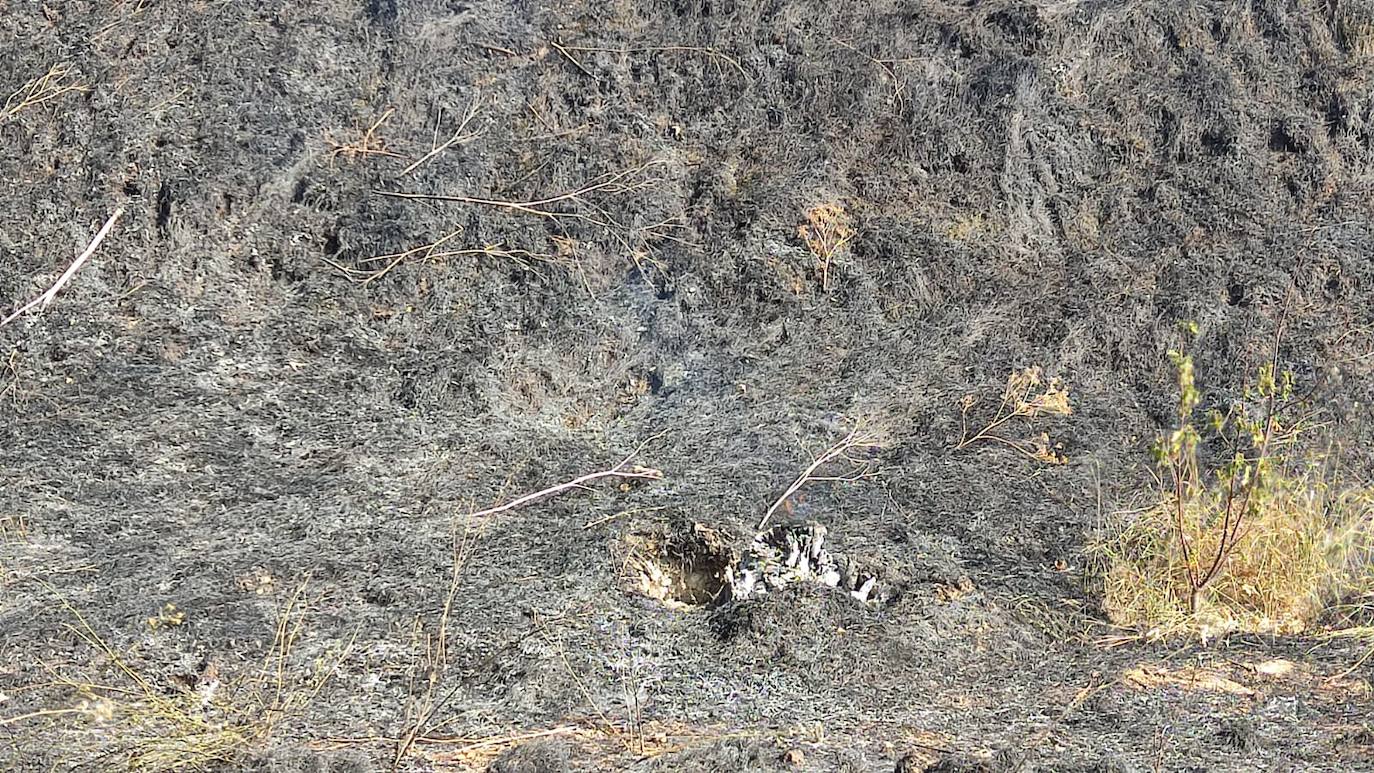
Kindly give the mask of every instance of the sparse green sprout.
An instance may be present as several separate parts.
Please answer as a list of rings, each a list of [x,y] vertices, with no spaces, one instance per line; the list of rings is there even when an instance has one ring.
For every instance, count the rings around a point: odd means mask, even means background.
[[[1163,632],[1181,629],[1295,631],[1305,628],[1344,585],[1356,581],[1351,555],[1365,555],[1374,545],[1370,528],[1374,494],[1365,489],[1345,486],[1329,477],[1319,457],[1296,453],[1297,442],[1309,426],[1292,414],[1303,405],[1293,398],[1295,379],[1290,371],[1279,372],[1273,362],[1260,367],[1244,391],[1245,397],[1225,410],[1211,409],[1206,414],[1207,441],[1233,449],[1207,473],[1198,457],[1204,437],[1190,420],[1201,400],[1192,358],[1179,350],[1168,354],[1177,374],[1179,426],[1157,437],[1150,450],[1162,474],[1159,498],[1143,511],[1117,520],[1095,547],[1102,568],[1104,607],[1115,623]]]

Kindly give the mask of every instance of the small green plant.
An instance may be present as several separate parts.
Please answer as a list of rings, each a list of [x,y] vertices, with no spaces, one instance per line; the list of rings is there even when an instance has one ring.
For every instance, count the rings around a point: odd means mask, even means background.
[[[1157,498],[1143,510],[1119,516],[1096,550],[1103,563],[1104,607],[1117,624],[1166,630],[1181,627],[1293,631],[1305,628],[1352,576],[1352,554],[1368,545],[1371,496],[1367,490],[1343,485],[1303,436],[1317,429],[1306,401],[1295,394],[1293,373],[1279,370],[1276,358],[1262,365],[1237,401],[1198,417],[1201,401],[1194,362],[1185,351],[1170,351],[1179,390],[1176,428],[1158,438],[1151,449],[1160,473]]]

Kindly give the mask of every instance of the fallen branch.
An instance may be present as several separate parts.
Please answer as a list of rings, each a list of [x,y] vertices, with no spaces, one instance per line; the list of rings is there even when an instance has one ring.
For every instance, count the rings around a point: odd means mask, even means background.
[[[424,260],[438,260],[451,257],[468,256],[488,256],[508,259],[527,271],[538,272],[532,265],[533,261],[557,263],[555,256],[518,249],[510,249],[498,244],[484,245],[480,248],[440,249],[445,245],[463,233],[465,229],[459,228],[435,241],[400,252],[371,257],[357,262],[361,264],[385,264],[379,269],[369,269],[350,267],[328,258],[320,259],[340,272],[349,279],[361,285],[366,286],[384,277],[404,262],[415,257]]]
[[[469,108],[454,133],[442,145],[438,141],[438,121],[435,127],[435,136],[431,144],[431,150],[400,172],[400,176],[406,176],[435,157],[441,154],[454,145],[468,142],[478,137],[480,133],[463,134],[467,127],[480,111],[480,105],[476,101]]]
[[[470,513],[468,518],[480,518],[512,510],[541,499],[555,495],[574,488],[584,488],[592,482],[607,478],[661,480],[664,476],[663,472],[656,469],[630,464],[648,442],[660,437],[663,433],[659,433],[639,445],[636,449],[614,466],[608,469],[583,475],[561,484],[525,495],[501,505]]]
[[[873,64],[879,67],[892,82],[893,86],[893,100],[896,105],[901,106],[905,88],[893,65],[895,60],[884,60],[876,58],[842,40],[835,40],[837,44],[867,59]]]
[[[572,191],[540,199],[525,201],[511,201],[468,196],[374,190],[377,195],[408,200],[426,200],[472,204],[510,210],[548,218],[575,217],[588,220],[599,225],[608,225],[586,216],[546,209],[549,205],[570,201],[577,201],[589,194],[599,192],[617,195],[639,191],[652,184],[655,180],[642,180],[635,182],[625,182],[635,175],[659,163],[651,162],[634,168],[600,176]]]
[[[41,310],[51,303],[57,294],[91,256],[110,232],[117,221],[124,213],[123,208],[117,208],[86,248],[47,291],[23,306],[4,319],[0,321],[1,328],[33,309]]]
[[[578,60],[569,53],[568,50],[555,41],[550,41],[551,45],[563,56],[585,75],[591,78],[595,79],[595,75],[589,70]]]
[[[757,529],[762,530],[776,511],[794,494],[808,483],[824,481],[854,482],[875,476],[879,473],[871,468],[871,461],[855,459],[849,456],[850,452],[859,449],[877,448],[880,444],[876,438],[861,434],[858,429],[854,429],[842,439],[814,458],[811,463],[795,480],[780,497],[774,501],[758,524]],[[849,474],[837,476],[817,476],[817,471],[826,464],[839,459],[847,459],[854,467]]]

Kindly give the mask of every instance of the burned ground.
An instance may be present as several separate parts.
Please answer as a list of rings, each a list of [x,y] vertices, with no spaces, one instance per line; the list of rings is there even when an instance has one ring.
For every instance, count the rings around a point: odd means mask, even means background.
[[[1369,472],[1374,250],[1369,207],[1374,159],[1374,8],[1362,2],[989,2],[740,0],[171,2],[13,2],[0,12],[0,92],[16,92],[0,115],[0,297],[17,305],[45,289],[117,206],[128,214],[53,306],[0,329],[0,713],[0,759],[11,770],[120,768],[136,741],[100,716],[99,695],[177,695],[220,672],[226,687],[259,677],[284,607],[295,599],[288,669],[319,690],[225,770],[891,770],[900,764],[944,770],[1374,769],[1367,643],[1307,637],[1108,647],[1083,548],[1105,513],[1135,506],[1152,485],[1148,441],[1173,421],[1174,379],[1166,356],[1184,319],[1200,326],[1195,352],[1206,401],[1226,401],[1265,358],[1286,313],[1279,360],[1318,394],[1349,475]],[[826,526],[832,544],[876,573],[886,600],[868,606],[826,587],[799,585],[754,600],[666,605],[636,592],[630,546],[706,529],[738,552],[748,548],[764,512],[810,460],[856,422],[882,436],[879,477],[808,486],[777,518]],[[1034,365],[1068,385],[1075,413],[1045,424],[1069,462],[1050,466],[989,444],[954,453],[965,395],[995,396],[1009,373]],[[464,514],[613,465],[643,444],[634,461],[662,471],[662,480],[610,481],[475,520]],[[799,229],[815,205],[840,202],[851,236],[823,279]],[[432,714],[397,761],[430,674],[438,685]]]

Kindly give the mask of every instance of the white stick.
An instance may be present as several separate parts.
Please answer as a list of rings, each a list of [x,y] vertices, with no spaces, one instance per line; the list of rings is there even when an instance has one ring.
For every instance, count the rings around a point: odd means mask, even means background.
[[[844,477],[830,476],[826,478],[813,477],[814,473],[826,463],[845,456],[848,451],[854,448],[876,446],[878,441],[860,435],[857,429],[816,457],[806,469],[768,509],[756,528],[761,531],[768,522],[775,511],[779,508],[794,494],[809,482],[829,479],[852,480],[862,479],[863,475],[856,477]]]
[[[663,477],[661,471],[638,467],[629,470],[613,469],[584,475],[559,485],[523,496],[505,504],[471,513],[469,517],[483,517],[511,510],[539,499],[556,494],[569,489],[582,487],[598,479],[610,477],[648,479],[659,479]]]
[[[664,434],[660,432],[646,440],[615,466],[609,469],[580,476],[564,483],[520,497],[504,504],[470,513],[469,518],[483,517],[512,510],[534,501],[575,488],[581,488],[594,481],[605,478],[661,480],[664,476],[662,471],[637,465],[627,467],[646,445]]]
[[[40,311],[50,304],[60,290],[67,284],[77,271],[92,255],[112,229],[116,222],[124,213],[123,208],[117,208],[85,249],[48,290],[22,307],[0,322],[1,328],[26,313],[36,308]]]

